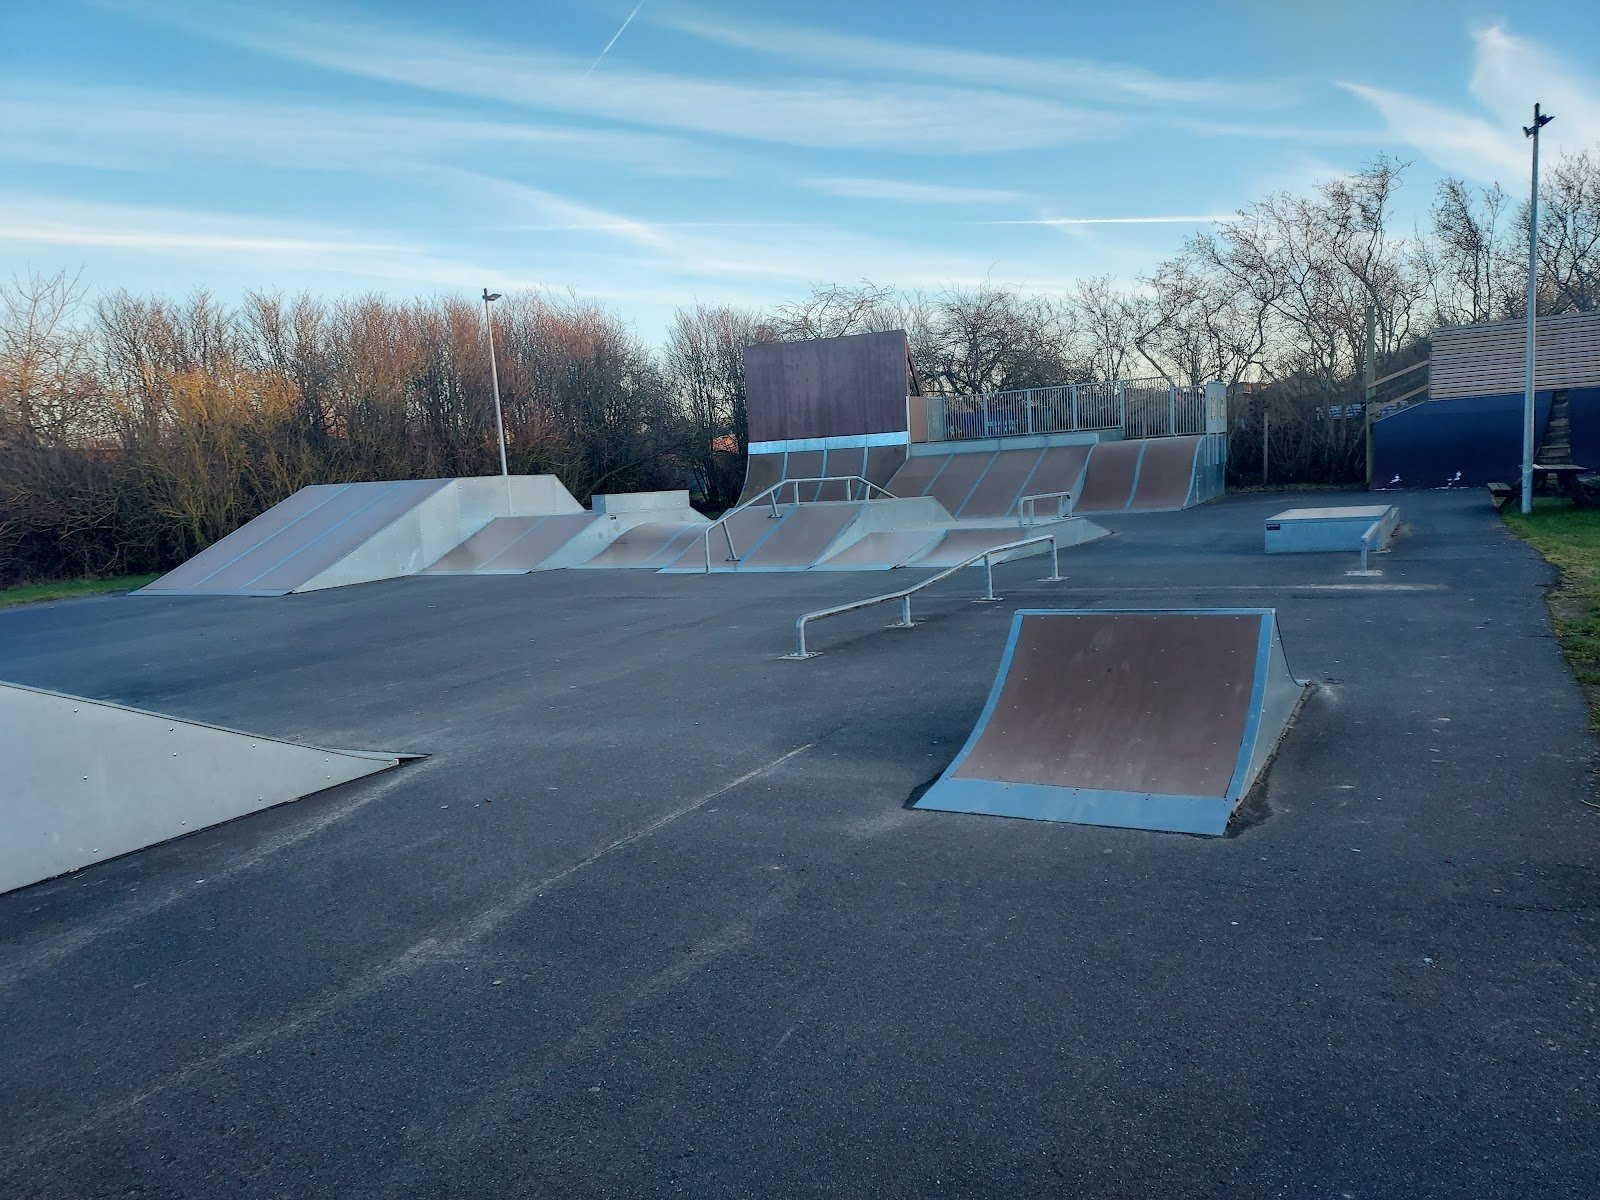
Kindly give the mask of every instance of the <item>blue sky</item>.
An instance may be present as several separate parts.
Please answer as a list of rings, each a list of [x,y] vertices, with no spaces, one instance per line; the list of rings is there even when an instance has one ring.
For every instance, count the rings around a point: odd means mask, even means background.
[[[1559,118],[1546,131],[1547,151],[1600,143],[1600,6],[1266,0],[1229,3],[791,2],[478,0],[229,4],[162,0],[0,0],[0,274],[68,268],[93,287],[233,296],[247,288],[405,296],[544,286],[606,301],[654,338],[676,305],[701,301],[767,305],[804,294],[812,283],[862,280],[933,290],[987,281],[1051,293],[1103,272],[1132,280],[1212,220],[1276,189],[1298,190],[1386,151],[1414,162],[1403,202],[1420,219],[1442,172],[1526,191],[1526,145],[1517,127],[1537,99]]]

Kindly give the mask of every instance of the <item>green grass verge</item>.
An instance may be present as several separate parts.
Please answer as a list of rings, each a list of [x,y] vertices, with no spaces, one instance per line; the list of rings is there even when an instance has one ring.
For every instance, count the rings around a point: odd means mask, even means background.
[[[83,579],[24,585],[0,589],[0,607],[4,607],[98,595],[133,590],[151,582],[159,576],[153,574],[120,576],[98,579]]]
[[[1508,504],[1501,512],[1509,529],[1534,547],[1561,572],[1560,585],[1547,596],[1555,633],[1577,679],[1589,699],[1592,717],[1600,726],[1600,510],[1576,509],[1564,500],[1536,500],[1534,511],[1525,516]]]

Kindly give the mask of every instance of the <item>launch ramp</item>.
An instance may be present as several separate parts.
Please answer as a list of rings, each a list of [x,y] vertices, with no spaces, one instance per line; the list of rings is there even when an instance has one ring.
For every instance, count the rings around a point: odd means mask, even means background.
[[[0,791],[0,893],[45,879],[396,766],[405,755],[326,749],[262,737],[95,700],[11,684],[0,684],[0,723],[9,744],[6,785]]]
[[[1305,685],[1289,672],[1271,609],[1234,610],[1086,611],[1022,610],[1016,614],[995,684],[972,735],[941,778],[916,804],[917,808],[1219,836],[1260,773],[1301,701]]]

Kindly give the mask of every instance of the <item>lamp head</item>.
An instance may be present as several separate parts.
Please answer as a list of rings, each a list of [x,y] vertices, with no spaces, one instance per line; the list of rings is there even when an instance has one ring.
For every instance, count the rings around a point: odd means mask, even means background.
[[[495,301],[503,297],[501,293],[491,293],[485,288],[483,292],[483,297],[484,301],[489,302]]]

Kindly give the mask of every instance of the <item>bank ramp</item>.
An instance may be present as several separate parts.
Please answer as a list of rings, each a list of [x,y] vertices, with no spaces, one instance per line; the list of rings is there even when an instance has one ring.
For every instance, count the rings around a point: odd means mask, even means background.
[[[1306,686],[1289,672],[1272,609],[1093,611],[1022,610],[1016,614],[994,686],[970,738],[943,775],[914,806],[923,809],[1212,835],[1224,834],[1233,811],[1259,776],[1301,701]]]
[[[0,893],[42,880],[390,768],[410,756],[321,748],[255,735],[106,702],[0,682],[0,727],[7,743],[6,781],[0,792]]]

